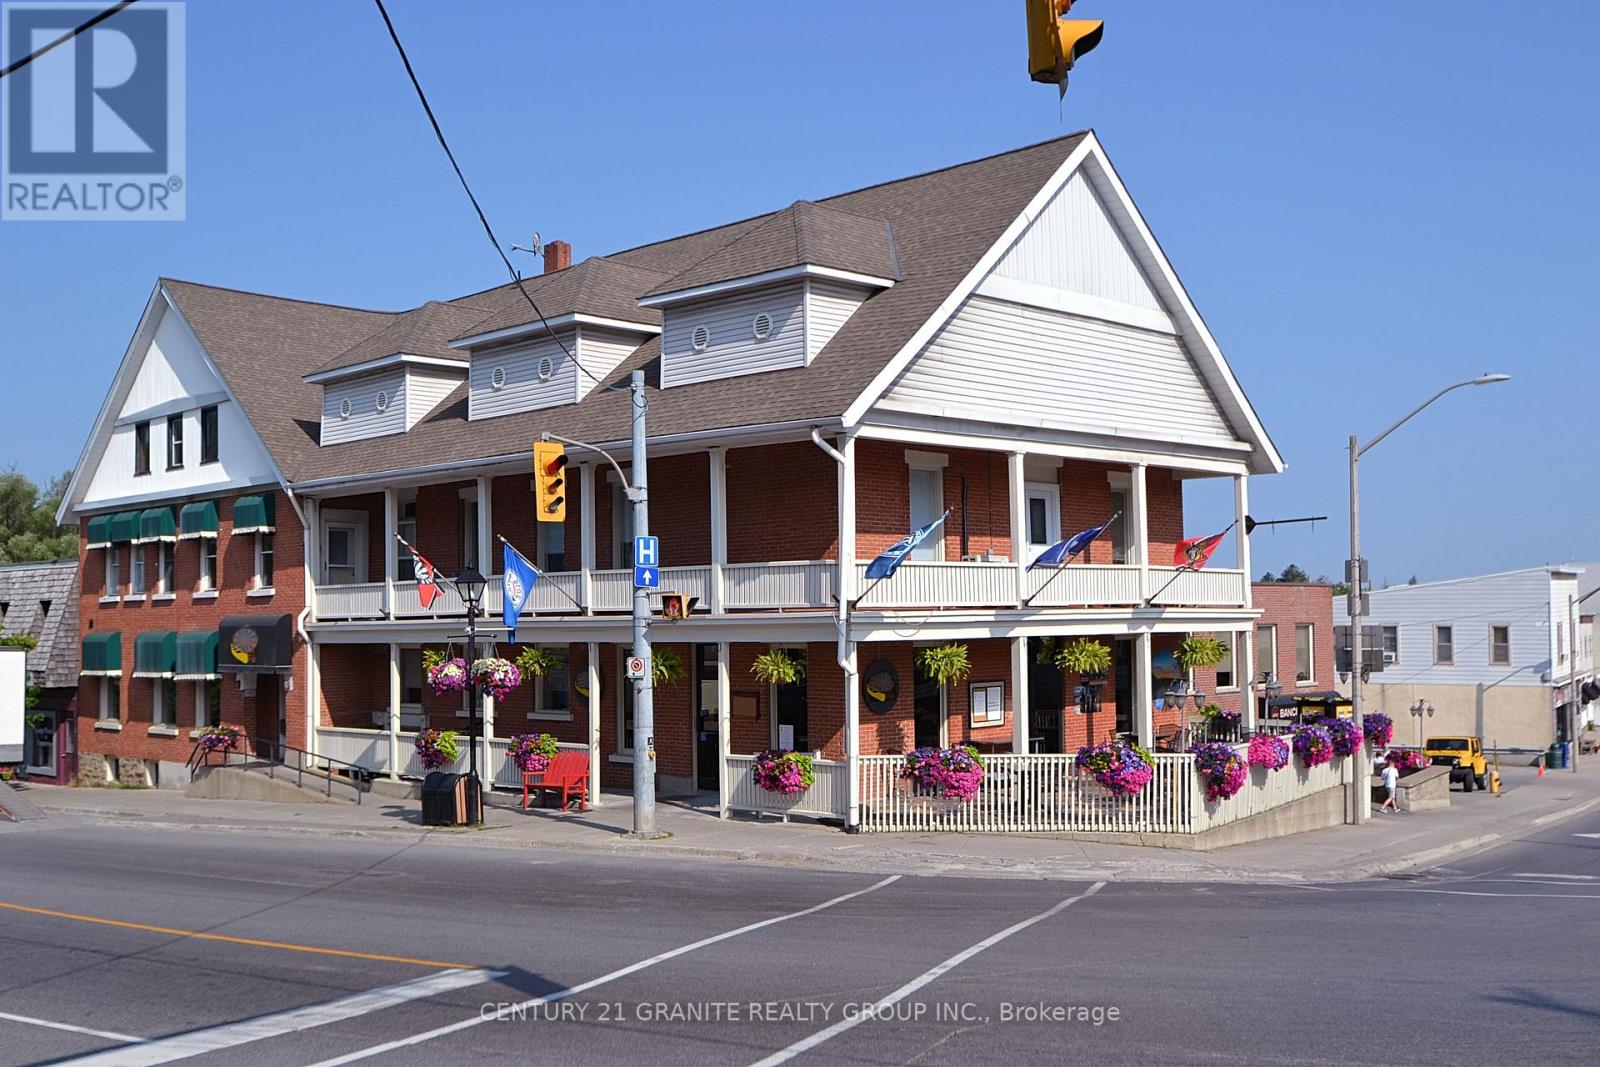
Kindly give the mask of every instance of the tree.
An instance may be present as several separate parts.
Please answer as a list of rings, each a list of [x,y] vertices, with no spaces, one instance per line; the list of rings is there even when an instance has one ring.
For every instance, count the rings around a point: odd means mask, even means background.
[[[1304,584],[1310,581],[1308,573],[1296,564],[1291,563],[1280,573],[1275,575],[1270,570],[1264,574],[1261,581],[1265,583],[1283,583]]]
[[[1334,596],[1347,596],[1351,591],[1351,586],[1349,582],[1340,581],[1332,583],[1331,591]]]
[[[0,474],[0,564],[7,564],[77,558],[77,534],[75,529],[56,525],[55,515],[70,479],[70,472],[60,475],[41,489],[13,467]]]

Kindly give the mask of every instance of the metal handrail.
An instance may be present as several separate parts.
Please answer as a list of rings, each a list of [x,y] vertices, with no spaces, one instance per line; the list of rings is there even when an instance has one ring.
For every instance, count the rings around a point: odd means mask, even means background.
[[[286,756],[291,753],[297,757],[295,769],[297,787],[303,788],[303,778],[308,769],[307,757],[314,763],[327,764],[325,772],[314,765],[308,770],[325,780],[325,792],[331,799],[335,765],[345,768],[348,780],[356,794],[356,802],[360,805],[364,792],[363,783],[373,775],[372,771],[360,765],[314,753],[278,742],[248,735],[251,752],[239,754],[254,756],[265,761],[269,778],[276,778],[276,768],[281,765],[288,769]],[[209,765],[213,750],[203,749],[196,741],[186,765],[193,781],[200,767]],[[225,750],[223,765],[227,764],[226,755],[234,750]]]

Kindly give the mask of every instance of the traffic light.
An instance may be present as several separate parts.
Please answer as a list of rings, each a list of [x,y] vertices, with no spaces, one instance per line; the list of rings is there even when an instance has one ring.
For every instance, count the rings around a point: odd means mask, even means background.
[[[680,593],[663,593],[661,597],[661,607],[660,611],[662,618],[668,621],[680,621],[688,618],[697,605],[699,598]]]
[[[568,461],[563,444],[555,442],[536,442],[534,446],[535,518],[540,522],[565,522],[565,496],[564,469]]]
[[[1057,84],[1064,95],[1068,74],[1077,60],[1097,46],[1102,36],[1103,22],[1099,20],[1063,19],[1072,7],[1074,0],[1026,0],[1029,43],[1029,69],[1033,81]]]

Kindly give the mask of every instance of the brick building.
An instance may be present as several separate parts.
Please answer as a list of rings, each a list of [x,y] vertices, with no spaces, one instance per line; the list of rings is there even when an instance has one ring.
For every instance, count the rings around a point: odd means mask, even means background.
[[[681,678],[654,690],[656,772],[666,790],[714,789],[737,807],[753,752],[783,743],[816,753],[828,781],[844,782],[853,757],[939,743],[1058,752],[1120,732],[1148,740],[1181,713],[1161,706],[1156,660],[1189,633],[1249,634],[1256,621],[1242,531],[1201,571],[1173,566],[1185,528],[1185,484],[1199,478],[1228,478],[1242,519],[1251,475],[1281,472],[1282,460],[1094,136],[1081,134],[572,264],[567,246],[553,241],[527,296],[509,286],[398,312],[367,311],[163,280],[153,293],[62,509],[83,527],[84,754],[106,773],[170,776],[196,727],[220,717],[257,737],[396,775],[416,775],[415,731],[465,725],[460,695],[436,697],[423,682],[423,652],[459,646],[465,608],[454,589],[424,609],[399,534],[449,576],[471,561],[488,574],[485,627],[502,657],[535,643],[554,653],[558,668],[484,708],[488,776],[509,786],[508,738],[541,731],[588,752],[596,779],[621,787],[632,778],[632,687],[622,676],[630,635],[632,521],[619,471],[593,451],[571,448],[563,523],[534,522],[529,449],[542,432],[598,444],[628,470],[629,399],[611,386],[642,369],[648,382],[650,532],[660,538],[663,586],[699,598],[688,620],[654,623],[652,641],[682,664]],[[1075,712],[1079,681],[1048,662],[1051,641],[1096,637],[1115,653],[1097,712]],[[512,645],[501,622],[500,536],[543,569]],[[917,647],[966,644],[971,675],[943,690],[917,675]],[[864,579],[873,556],[944,514],[948,518],[889,581]],[[1086,554],[1060,570],[1027,566],[1067,534],[1110,522]],[[802,682],[762,685],[750,671],[756,656],[779,647],[805,659]],[[229,643],[241,628],[272,635],[270,658],[240,663]],[[852,783],[827,802],[841,818],[853,818]],[[1238,653],[1249,692],[1249,642]]]

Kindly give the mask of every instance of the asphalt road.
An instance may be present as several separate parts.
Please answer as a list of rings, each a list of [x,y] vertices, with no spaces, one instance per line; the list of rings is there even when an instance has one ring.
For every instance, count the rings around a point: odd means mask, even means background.
[[[871,876],[676,860],[620,860],[488,849],[97,826],[0,828],[0,1062],[317,1064],[564,1063],[598,1064],[905,1063],[1275,1063],[1360,1064],[1595,1063],[1600,1057],[1600,1011],[1592,982],[1600,949],[1600,814],[1416,876],[1330,886],[1092,884],[1033,880]]]

